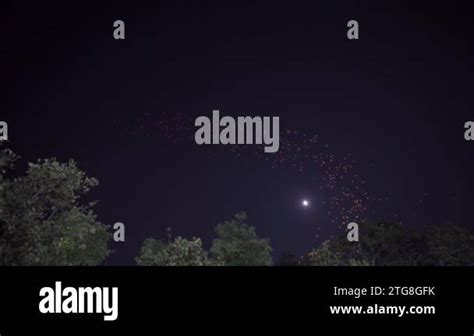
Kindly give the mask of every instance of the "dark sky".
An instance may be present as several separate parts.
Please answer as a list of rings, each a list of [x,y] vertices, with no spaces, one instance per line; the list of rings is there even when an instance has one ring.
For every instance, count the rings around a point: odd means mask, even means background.
[[[249,224],[256,226],[258,235],[271,238],[275,260],[286,250],[301,255],[332,235],[341,234],[340,224],[363,219],[383,219],[400,221],[413,229],[438,224],[454,223],[472,228],[474,144],[464,141],[464,121],[473,120],[474,27],[467,5],[369,1],[248,2],[242,1],[204,2],[154,1],[152,6],[130,1],[126,4],[91,2],[63,3],[5,4],[1,19],[1,54],[6,57],[1,73],[3,98],[0,119],[9,123],[10,147],[23,157],[17,168],[24,171],[27,161],[54,156],[63,161],[73,157],[88,174],[101,182],[92,196],[100,201],[97,210],[100,221],[110,225],[119,221],[126,224],[126,243],[111,245],[116,251],[107,264],[132,264],[145,237],[164,237],[166,227],[172,227],[175,235],[202,237],[208,248],[214,235],[213,227],[240,210],[248,211]],[[235,148],[220,146],[199,146],[194,143],[194,118],[210,114],[213,109],[221,109],[221,115],[280,116],[282,146],[278,154],[264,154],[262,146],[242,146]],[[352,42],[346,38],[347,20],[359,20],[360,39]],[[119,18],[126,23],[126,40],[114,40],[112,23]],[[303,198],[308,198],[312,205],[306,210],[299,205]]]

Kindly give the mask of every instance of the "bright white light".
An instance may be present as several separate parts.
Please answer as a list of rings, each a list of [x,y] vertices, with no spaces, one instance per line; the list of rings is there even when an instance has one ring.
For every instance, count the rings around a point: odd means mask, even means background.
[[[308,207],[309,205],[309,201],[305,199],[301,201],[303,202],[302,203],[303,207]]]

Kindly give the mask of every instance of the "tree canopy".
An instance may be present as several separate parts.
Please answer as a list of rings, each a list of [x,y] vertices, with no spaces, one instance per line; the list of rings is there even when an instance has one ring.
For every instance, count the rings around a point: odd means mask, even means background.
[[[137,265],[144,266],[207,266],[211,265],[211,261],[208,259],[207,252],[203,249],[201,239],[195,238],[189,240],[178,237],[175,239],[167,243],[153,238],[149,238],[145,240],[142,246],[140,254],[136,259]]]
[[[17,156],[9,150],[4,149],[0,153],[0,265],[96,265],[101,263],[108,254],[107,244],[110,238],[110,234],[106,226],[97,221],[93,208],[94,202],[85,203],[82,199],[88,192],[98,184],[98,180],[86,176],[84,172],[79,169],[75,161],[71,160],[66,163],[61,163],[54,159],[47,159],[28,164],[28,168],[24,176],[13,178],[7,178],[8,171],[12,169]]]
[[[460,265],[474,265],[474,237],[467,231],[457,226],[434,226],[425,231],[419,232],[407,229],[397,223],[383,222],[369,222],[360,224],[360,242],[349,242],[344,235],[334,239],[323,242],[320,247],[314,249],[305,256],[303,263],[307,265],[324,266],[412,266],[435,265],[453,266]]]
[[[249,226],[245,223],[247,216],[245,212],[241,212],[234,215],[232,219],[218,225],[215,230],[217,234],[218,238],[214,240],[210,251],[213,258],[224,265],[233,266],[268,266],[272,265],[272,249],[268,239],[261,239],[257,237],[255,227]]]
[[[272,264],[271,248],[268,240],[258,238],[254,228],[245,224],[246,214],[242,212],[235,215],[234,218],[221,224],[217,225],[215,230],[218,237],[214,240],[209,255],[203,248],[202,241],[198,238],[194,238],[190,240],[179,237],[173,240],[168,236],[168,242],[151,238],[146,239],[143,244],[139,255],[136,259],[137,265],[150,266],[208,266],[212,265],[217,266],[267,266]]]

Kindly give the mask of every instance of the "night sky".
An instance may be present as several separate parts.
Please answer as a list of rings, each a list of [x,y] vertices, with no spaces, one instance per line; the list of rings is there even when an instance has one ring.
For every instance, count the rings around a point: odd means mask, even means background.
[[[73,157],[82,169],[101,182],[90,197],[100,201],[96,209],[100,221],[109,225],[122,221],[126,226],[126,243],[111,243],[115,252],[106,263],[112,265],[131,265],[145,237],[164,238],[169,226],[175,235],[201,237],[208,248],[214,236],[214,226],[241,210],[246,211],[259,236],[271,238],[275,262],[285,250],[300,256],[334,235],[341,234],[346,223],[364,219],[401,221],[405,226],[415,228],[453,223],[473,229],[472,206],[474,199],[474,144],[464,141],[464,122],[474,119],[473,85],[474,61],[474,24],[466,5],[445,5],[371,1],[246,2],[242,1],[203,2],[156,1],[150,6],[131,1],[127,4],[85,3],[2,4],[0,52],[7,62],[2,62],[0,119],[9,123],[9,147],[22,156],[16,168],[24,172],[27,162],[53,156],[63,161]],[[198,146],[194,141],[194,120],[199,116],[211,116],[212,109],[219,109],[224,116],[280,116],[280,152],[266,155],[262,146]],[[360,40],[348,40],[346,24],[352,18],[360,23]],[[113,21],[120,19],[126,23],[126,40],[113,39]],[[304,198],[312,203],[306,208],[300,204]]]

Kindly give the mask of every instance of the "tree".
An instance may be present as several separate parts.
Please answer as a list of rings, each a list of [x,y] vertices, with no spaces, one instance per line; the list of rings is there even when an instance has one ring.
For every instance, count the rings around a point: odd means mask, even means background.
[[[455,226],[433,227],[424,232],[420,233],[403,228],[400,224],[383,222],[360,223],[360,242],[348,242],[344,235],[335,239],[326,241],[319,247],[307,254],[304,259],[306,265],[321,266],[357,266],[368,265],[372,266],[429,265],[447,266],[452,265],[474,265],[474,236],[465,230]]]
[[[234,218],[216,226],[216,231],[218,238],[214,240],[210,251],[213,258],[218,262],[226,266],[272,266],[272,258],[271,254],[272,250],[268,240],[258,238],[255,231],[255,227],[251,227],[244,223],[247,217],[245,212],[241,212],[234,215]]]
[[[344,265],[343,250],[335,244],[335,242],[327,240],[322,243],[320,247],[311,251],[304,260],[307,260],[307,265],[312,266],[339,266]]]
[[[415,232],[404,229],[399,223],[381,222],[368,222],[360,224],[360,242],[349,242],[345,235],[326,241],[318,248],[312,250],[307,256],[307,264],[315,266],[377,266],[382,265],[386,266],[405,265],[419,265],[423,259],[424,243]]]
[[[87,177],[84,172],[80,170],[72,159],[67,163],[60,163],[53,159],[39,160],[35,163],[29,163],[26,175],[12,179],[5,178],[7,168],[11,168],[16,157],[10,150],[2,150],[0,154],[0,265],[96,265],[101,263],[108,254],[107,244],[111,236],[106,226],[97,221],[96,216],[93,211],[94,203],[85,203],[80,199],[99,183],[96,179]]]
[[[145,240],[142,246],[140,254],[136,259],[137,264],[141,266],[207,266],[211,265],[211,261],[207,258],[207,252],[203,249],[201,239],[195,238],[188,240],[178,236],[176,239],[167,243],[151,238]]]
[[[434,226],[427,230],[424,236],[427,243],[428,251],[428,263],[439,266],[459,266],[474,265],[474,236],[464,229],[457,226]]]

